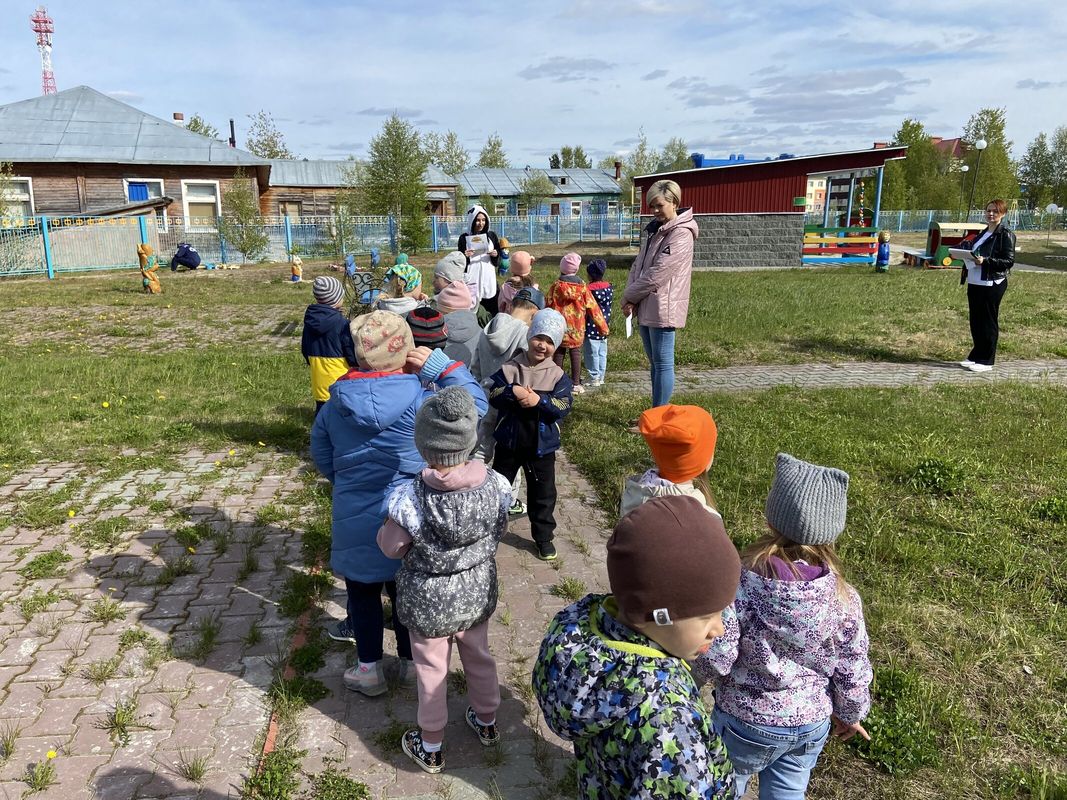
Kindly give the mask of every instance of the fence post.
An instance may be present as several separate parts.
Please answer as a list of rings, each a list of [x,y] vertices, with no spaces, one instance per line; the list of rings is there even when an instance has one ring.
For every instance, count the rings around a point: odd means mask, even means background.
[[[534,216],[528,214],[528,243],[530,244],[534,243]]]
[[[225,264],[227,261],[226,246],[221,224],[222,220],[220,216],[217,219],[217,230],[219,238],[220,262]]]
[[[388,234],[390,243],[390,251],[395,254],[398,252],[396,222],[394,215],[390,214],[387,219]]]
[[[599,228],[599,240],[603,241],[605,232],[604,227],[604,223],[605,219],[603,215],[600,217]]]
[[[138,216],[138,223],[140,239],[140,244],[148,244],[148,236],[146,220],[144,215]]]
[[[903,223],[904,211],[900,209],[899,213],[898,224],[897,232],[903,232]]]
[[[40,220],[44,250],[45,261],[48,280],[55,279],[54,263],[49,231],[49,218],[43,215]]]
[[[933,220],[934,212],[933,210],[929,210],[928,215],[926,229],[928,230]]]
[[[431,215],[431,230],[432,248],[434,253],[437,253],[439,249],[438,240],[438,231],[437,222],[438,218],[437,215]]]
[[[560,244],[560,215],[556,214],[555,217],[555,240],[556,244]]]
[[[284,232],[287,260],[292,261],[293,245],[291,220],[287,213],[283,218],[284,226]]]

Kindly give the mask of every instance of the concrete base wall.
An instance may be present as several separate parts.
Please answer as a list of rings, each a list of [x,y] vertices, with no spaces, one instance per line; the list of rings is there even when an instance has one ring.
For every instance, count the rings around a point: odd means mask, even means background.
[[[694,268],[768,268],[800,267],[804,228],[804,215],[800,213],[775,213],[771,214],[699,214],[693,216],[701,230],[695,246]],[[651,217],[643,217],[642,221],[646,226]]]

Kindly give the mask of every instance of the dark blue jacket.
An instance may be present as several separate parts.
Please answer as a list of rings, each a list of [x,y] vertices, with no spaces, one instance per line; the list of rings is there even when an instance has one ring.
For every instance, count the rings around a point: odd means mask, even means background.
[[[339,309],[323,304],[316,303],[309,306],[305,311],[301,341],[301,352],[311,369],[312,389],[315,400],[325,402],[329,396],[329,388],[335,380],[357,364],[348,319]]]
[[[573,382],[566,374],[562,374],[551,391],[537,391],[540,398],[538,405],[528,409],[521,406],[513,392],[513,382],[506,373],[515,362],[511,361],[491,376],[492,384],[489,390],[489,404],[499,411],[500,418],[493,436],[501,446],[514,451],[524,451],[536,441],[535,456],[540,457],[554,452],[560,448],[560,435],[559,422],[571,411]]]

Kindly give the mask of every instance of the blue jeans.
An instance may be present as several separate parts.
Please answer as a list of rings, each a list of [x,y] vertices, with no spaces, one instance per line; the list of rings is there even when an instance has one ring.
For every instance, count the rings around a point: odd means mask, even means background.
[[[602,383],[605,379],[607,359],[607,339],[597,340],[591,339],[587,336],[583,342],[583,358],[592,383]]]
[[[643,345],[651,366],[652,406],[656,407],[669,404],[674,386],[674,362],[675,328],[660,328],[641,325],[639,329]]]
[[[753,774],[759,774],[759,800],[803,800],[810,775],[830,734],[830,719],[795,727],[764,726],[747,722],[714,708],[712,719],[713,728],[722,739],[735,771],[736,797],[742,797]]]

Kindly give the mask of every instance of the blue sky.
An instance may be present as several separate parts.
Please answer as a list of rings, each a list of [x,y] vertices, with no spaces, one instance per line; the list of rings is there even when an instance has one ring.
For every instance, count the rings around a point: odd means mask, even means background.
[[[891,137],[905,116],[919,118],[934,135],[957,136],[970,114],[984,106],[1004,106],[1016,158],[1037,133],[1067,124],[1067,4],[1062,0],[1027,0],[1014,5],[984,0],[889,0],[841,5],[773,0],[716,3],[685,0],[549,0],[520,7],[474,0],[455,2],[358,3],[335,0],[182,0],[174,3],[54,1],[46,4],[56,23],[54,66],[59,89],[86,84],[160,117],[198,112],[223,132],[233,116],[243,145],[249,115],[263,108],[272,113],[294,153],[311,159],[361,156],[386,115],[395,110],[425,131],[454,129],[475,156],[489,133],[499,132],[513,165],[547,165],[547,156],[564,144],[581,144],[596,157],[627,151],[642,127],[654,146],[675,135],[710,157],[736,152],[757,156],[861,148]],[[39,60],[29,22],[36,0],[6,0],[0,28],[0,104],[36,96],[40,90]]]

